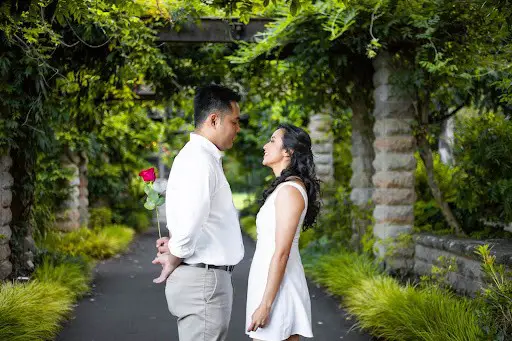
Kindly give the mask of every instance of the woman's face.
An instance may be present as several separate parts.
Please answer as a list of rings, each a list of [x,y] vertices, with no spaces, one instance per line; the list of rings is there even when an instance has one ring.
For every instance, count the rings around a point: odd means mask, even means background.
[[[263,146],[264,151],[264,155],[262,164],[269,167],[273,165],[277,164],[283,161],[288,155],[285,149],[283,149],[283,141],[284,129],[277,129],[272,135],[269,142]]]

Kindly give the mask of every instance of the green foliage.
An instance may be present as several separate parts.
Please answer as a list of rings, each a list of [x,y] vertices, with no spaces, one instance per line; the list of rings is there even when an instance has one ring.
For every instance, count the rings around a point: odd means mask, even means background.
[[[455,257],[450,257],[440,256],[437,260],[437,264],[433,264],[431,270],[431,275],[425,275],[420,277],[421,284],[425,286],[436,286],[447,291],[452,291],[451,283],[449,282],[448,277],[451,273],[457,273],[458,267]]]
[[[90,278],[89,269],[84,269],[80,264],[74,263],[66,263],[56,264],[49,258],[44,258],[42,264],[39,265],[34,273],[34,279],[40,282],[57,283],[68,289],[75,300],[81,297],[88,292]]]
[[[41,282],[35,281],[27,284],[19,284],[3,283],[0,287],[0,339],[5,340],[20,341],[49,340],[54,339],[60,327],[60,323],[68,314],[71,310],[72,294],[67,288],[56,282]]]
[[[237,210],[242,210],[249,206],[249,205],[255,201],[255,198],[253,193],[233,193],[233,202]]]
[[[334,193],[328,189],[323,190],[325,197],[329,198],[324,204],[322,211],[314,228],[317,240],[325,236],[333,243],[340,246],[346,246],[349,244],[352,234],[352,224],[353,214],[357,209],[350,200],[350,192],[345,186],[340,186],[336,188]]]
[[[112,223],[112,211],[110,208],[106,207],[98,207],[94,208],[90,208],[89,211],[90,216],[89,217],[89,226],[92,228],[102,228]]]
[[[82,228],[78,230],[67,233],[60,233],[56,232],[50,233],[41,241],[42,247],[54,251],[74,256],[82,256],[88,259],[97,259],[99,260],[108,258],[126,249],[133,238],[134,230],[128,227],[120,225],[110,225],[99,229],[91,230],[86,228]]]
[[[46,153],[38,155],[35,170],[36,177],[34,199],[34,208],[31,213],[32,217],[32,222],[35,227],[36,233],[43,234],[54,226],[55,220],[54,214],[58,209],[62,202],[67,199],[70,189],[66,185],[72,175],[71,170],[62,168],[61,163],[57,161],[60,157],[59,153],[62,152],[60,146],[53,140],[53,150]]]
[[[361,239],[362,253],[368,255],[374,255],[376,239],[373,233],[373,225],[369,225],[366,230]]]
[[[503,115],[499,114],[488,113],[477,117],[464,117],[457,122],[454,153],[459,171],[457,175],[457,183],[456,202],[457,206],[467,212],[466,217],[473,225],[466,227],[468,232],[481,229],[483,220],[495,223],[503,223],[512,222],[512,134],[512,122]]]
[[[444,165],[440,160],[439,154],[434,153],[434,175],[445,200],[452,207],[456,216],[460,221],[465,232],[470,233],[475,238],[482,238],[497,237],[503,235],[502,224],[512,220],[512,204],[510,172],[512,165],[511,151],[512,141],[509,133],[512,129],[512,123],[501,114],[486,113],[480,116],[463,115],[457,120],[456,135],[454,146],[455,166]],[[425,231],[443,234],[450,232],[441,211],[432,196],[428,185],[425,167],[419,158],[415,175],[417,200],[414,207],[415,211],[415,230],[420,231]],[[485,222],[496,223],[493,225],[485,224]]]
[[[416,152],[417,165],[415,173],[415,187],[417,199],[414,205],[415,222],[414,223],[415,230],[421,232],[450,233],[450,230],[440,209],[433,197],[427,179],[427,172],[421,159]],[[444,201],[454,204],[456,193],[455,181],[454,176],[458,170],[442,163],[438,153],[433,154],[435,180],[444,196]]]
[[[45,249],[40,240],[36,240],[37,248],[34,259],[35,266],[37,267],[45,262],[47,262],[52,265],[57,266],[63,264],[70,264],[78,266],[82,271],[85,274],[90,272],[94,266],[95,262],[85,258],[81,256],[74,256],[56,251]]]
[[[126,219],[126,225],[127,225],[135,229],[135,231],[139,232],[145,232],[150,227],[151,223],[151,221],[148,213],[149,212],[140,210],[140,211],[131,212]]]
[[[479,317],[480,324],[486,333],[495,340],[512,340],[512,273],[506,270],[502,264],[497,265],[495,256],[491,254],[491,248],[487,245],[482,245],[477,248],[476,252],[482,259],[482,268],[486,281],[486,286],[483,290],[478,299],[480,304]]]
[[[303,249],[305,248],[312,242],[316,239],[315,233],[313,229],[309,229],[305,231],[301,231],[301,232],[299,240],[299,249]]]
[[[253,240],[256,240],[257,238],[256,224],[256,220],[255,216],[251,216],[250,215],[243,217],[240,221],[241,227],[246,234],[250,236]]]

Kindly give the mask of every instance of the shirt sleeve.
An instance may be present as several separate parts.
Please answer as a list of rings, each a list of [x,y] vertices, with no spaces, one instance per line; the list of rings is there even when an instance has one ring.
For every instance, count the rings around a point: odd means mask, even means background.
[[[184,259],[190,257],[194,253],[198,237],[202,228],[208,217],[210,211],[211,197],[214,191],[215,185],[215,174],[211,165],[202,160],[185,160],[175,160],[169,178],[166,194],[166,207],[167,227],[171,233],[171,237],[168,245],[171,253],[175,256]]]

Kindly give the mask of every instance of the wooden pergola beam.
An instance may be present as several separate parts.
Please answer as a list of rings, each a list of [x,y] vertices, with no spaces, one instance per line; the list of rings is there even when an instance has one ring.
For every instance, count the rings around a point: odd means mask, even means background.
[[[244,24],[236,20],[230,20],[215,18],[201,18],[199,23],[192,22],[185,24],[179,32],[177,32],[171,28],[165,28],[160,31],[158,35],[158,41],[163,42],[203,43],[227,43],[235,41],[241,41],[254,42],[257,34],[265,31],[265,25],[273,21],[272,19],[251,19],[248,24]]]

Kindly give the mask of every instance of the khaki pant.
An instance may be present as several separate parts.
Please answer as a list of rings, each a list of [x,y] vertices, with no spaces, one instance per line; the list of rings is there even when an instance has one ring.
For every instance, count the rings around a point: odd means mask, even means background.
[[[226,341],[230,321],[233,299],[233,289],[231,279],[231,274],[224,270],[199,268],[181,265],[171,274],[167,280],[165,292],[169,310],[177,318],[179,337],[179,341]]]

